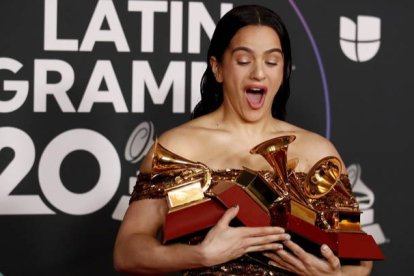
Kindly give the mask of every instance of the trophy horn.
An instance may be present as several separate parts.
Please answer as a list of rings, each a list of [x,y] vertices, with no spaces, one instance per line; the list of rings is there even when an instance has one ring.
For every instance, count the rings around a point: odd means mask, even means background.
[[[341,161],[337,158],[333,156],[328,156],[318,161],[309,171],[306,177],[304,184],[304,191],[306,195],[311,199],[317,199],[322,197],[331,191],[340,180],[340,175],[342,170],[342,166]]]
[[[250,150],[250,154],[258,154],[262,155],[275,171],[276,175],[280,177],[283,183],[284,193],[287,194],[287,189],[286,184],[288,180],[287,159],[287,153],[288,145],[296,139],[296,136],[292,135],[288,135],[274,138],[263,142],[259,144]]]
[[[173,174],[176,173],[180,173],[181,171],[188,170],[192,172],[184,175],[185,179],[180,180],[182,181],[190,181],[196,178],[200,178],[200,175],[203,174],[204,181],[203,186],[203,191],[207,190],[211,183],[211,170],[204,164],[200,162],[195,162],[187,159],[181,156],[170,151],[164,147],[156,140],[153,152],[152,165],[152,179],[161,173],[169,172]]]

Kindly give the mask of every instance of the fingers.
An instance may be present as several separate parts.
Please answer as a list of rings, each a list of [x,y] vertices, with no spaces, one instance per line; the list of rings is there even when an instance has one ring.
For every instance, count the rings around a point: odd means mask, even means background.
[[[228,209],[223,215],[214,228],[211,229],[204,240],[203,244],[209,248],[210,244],[215,244],[219,241],[226,252],[232,256],[234,256],[251,252],[268,251],[278,250],[283,248],[282,242],[290,238],[289,234],[286,234],[283,228],[271,226],[255,227],[230,227],[229,224],[237,215],[240,207],[236,205],[233,207]],[[214,246],[217,251],[217,246]],[[226,250],[225,247],[229,247]]]
[[[335,273],[340,271],[341,267],[339,259],[334,254],[332,250],[325,244],[321,246],[321,253],[324,259],[318,258],[312,254],[308,253],[297,244],[290,240],[283,243],[286,248],[288,248],[290,252],[282,249],[277,251],[272,255],[268,255],[274,263],[280,265],[284,266],[290,270],[295,272],[301,274],[307,271],[312,271],[317,272],[317,274],[324,272],[329,273]]]
[[[239,206],[237,205],[236,205],[232,207],[226,210],[226,211],[216,225],[227,226],[230,224],[231,220],[235,218],[237,215],[239,210]]]
[[[277,240],[283,241],[289,239],[290,237],[288,234],[282,235],[279,234],[284,234],[285,232],[284,228],[278,227],[270,226],[268,227],[246,227],[240,228],[243,233],[244,237],[257,237],[269,235],[279,235],[281,238]]]
[[[302,272],[306,270],[305,265],[308,261],[309,256],[300,246],[293,242],[289,240],[285,242],[284,241],[284,246],[288,248],[293,253],[289,253],[288,251],[282,249],[282,250],[277,251],[278,258],[279,256],[282,263],[283,261],[283,265],[287,266],[292,270],[296,272]]]
[[[264,253],[263,255],[270,259],[268,263],[270,265],[276,266],[291,272],[294,272],[295,268],[291,265],[282,260],[277,254],[266,252],[268,253]]]
[[[303,248],[299,246],[299,245],[294,242],[290,240],[284,243],[286,247],[288,247],[292,253],[293,254],[299,258],[301,259],[305,258],[308,254],[305,250],[301,249]]]
[[[290,239],[290,234],[284,233],[284,229],[279,227],[257,227],[255,228],[244,228],[244,234],[249,236],[245,240],[246,249],[246,253],[250,252],[267,251],[276,251],[284,248],[283,247],[282,243]]]
[[[335,268],[340,265],[340,261],[339,260],[334,254],[332,250],[325,244],[324,243],[321,247],[321,253],[323,257],[327,260],[331,267]],[[288,241],[284,243],[286,247],[288,247],[294,255],[300,259],[305,261],[309,258],[309,254],[301,247],[297,244],[292,241]]]
[[[283,248],[283,244],[279,243],[277,243],[286,239],[285,234],[277,234],[275,235],[270,235],[266,236],[258,237],[247,238],[245,242],[246,246],[247,244],[246,250],[245,248],[246,253],[252,252],[265,251],[272,251],[279,250]]]
[[[252,237],[252,236],[246,238],[246,241],[250,242],[248,243],[254,245],[267,243],[278,242],[283,242],[289,239],[290,238],[288,234],[287,234],[281,233],[283,234],[269,234],[257,236]]]
[[[328,262],[331,267],[335,269],[339,267],[340,267],[340,262],[339,258],[336,257],[331,249],[325,244],[324,243],[321,247],[321,253],[323,256]]]
[[[283,247],[283,245],[279,243],[267,243],[265,244],[255,245],[249,246],[249,247],[245,249],[245,253],[256,252],[270,251],[274,251],[281,250]]]

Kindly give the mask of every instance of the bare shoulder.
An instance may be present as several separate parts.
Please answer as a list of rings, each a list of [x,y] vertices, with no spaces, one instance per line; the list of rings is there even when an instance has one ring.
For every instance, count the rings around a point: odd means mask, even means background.
[[[285,134],[293,134],[296,138],[289,147],[289,151],[291,149],[295,151],[300,152],[306,157],[310,157],[314,156],[314,158],[319,159],[331,155],[338,157],[340,157],[335,147],[331,141],[317,133],[308,130],[291,124],[287,122],[279,122],[279,124],[282,124]]]
[[[159,143],[168,149],[178,154],[186,155],[191,153],[191,149],[201,143],[205,139],[211,129],[205,126],[209,124],[206,123],[207,119],[205,118],[198,118],[193,120],[192,120],[171,129],[163,133],[158,139]]]
[[[168,150],[182,157],[192,160],[197,160],[196,153],[202,152],[203,144],[205,145],[211,135],[212,130],[204,125],[208,125],[208,118],[201,117],[187,122],[183,124],[168,130],[161,134],[157,139],[158,143]],[[151,171],[154,145],[149,151],[141,166],[140,170],[143,172],[147,172]]]
[[[332,142],[326,138],[316,133],[307,130],[303,130],[298,133],[298,145],[303,148],[304,151],[312,155],[315,155],[316,158],[322,158],[326,156],[332,155],[338,157],[340,156]]]
[[[333,156],[339,158],[343,164],[343,162],[338,151],[332,142],[326,138],[316,133],[303,129],[299,129],[295,131],[296,139],[292,144],[291,148],[293,153],[294,157],[297,157],[302,161],[301,168],[303,171],[307,171],[316,163],[323,158],[329,156]]]

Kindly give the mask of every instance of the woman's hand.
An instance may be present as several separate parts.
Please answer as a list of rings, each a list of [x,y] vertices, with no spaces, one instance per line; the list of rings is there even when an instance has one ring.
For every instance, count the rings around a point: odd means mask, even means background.
[[[321,253],[324,258],[319,258],[312,254],[308,253],[295,243],[290,240],[284,243],[285,247],[290,249],[291,253],[285,250],[279,250],[272,253],[264,253],[265,256],[271,259],[269,264],[277,266],[300,275],[304,275],[308,276],[313,275],[342,275],[342,272],[339,258],[336,257],[330,248],[326,245],[321,245]]]
[[[208,233],[203,241],[200,245],[204,260],[204,266],[210,266],[226,262],[239,257],[250,252],[272,250],[278,250],[284,247],[282,244],[276,242],[284,242],[289,236],[284,233],[284,229],[280,227],[233,227],[229,226],[230,221],[235,218],[239,210],[238,206],[228,209],[220,220]]]

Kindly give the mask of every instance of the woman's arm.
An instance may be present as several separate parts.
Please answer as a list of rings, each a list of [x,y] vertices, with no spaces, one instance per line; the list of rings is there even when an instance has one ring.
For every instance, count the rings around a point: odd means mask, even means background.
[[[185,267],[194,267],[199,266],[202,262],[201,253],[197,250],[198,248],[179,244],[171,246],[164,246],[156,239],[157,233],[162,225],[167,209],[164,200],[158,199],[147,199],[133,202],[128,209],[119,230],[114,249],[114,265],[117,271],[140,273],[155,273],[178,270]]]
[[[166,205],[164,200],[142,200],[132,203],[127,211],[119,231],[114,250],[114,265],[117,271],[145,274],[156,274],[219,264],[239,257],[249,252],[271,250],[277,250],[281,248],[281,244],[276,242],[287,239],[283,229],[279,227],[230,227],[228,223],[237,215],[238,207],[234,207],[227,210],[216,226],[211,229],[201,244],[197,245],[188,245],[182,244],[164,245],[156,239],[157,232],[162,225],[167,209]]]

